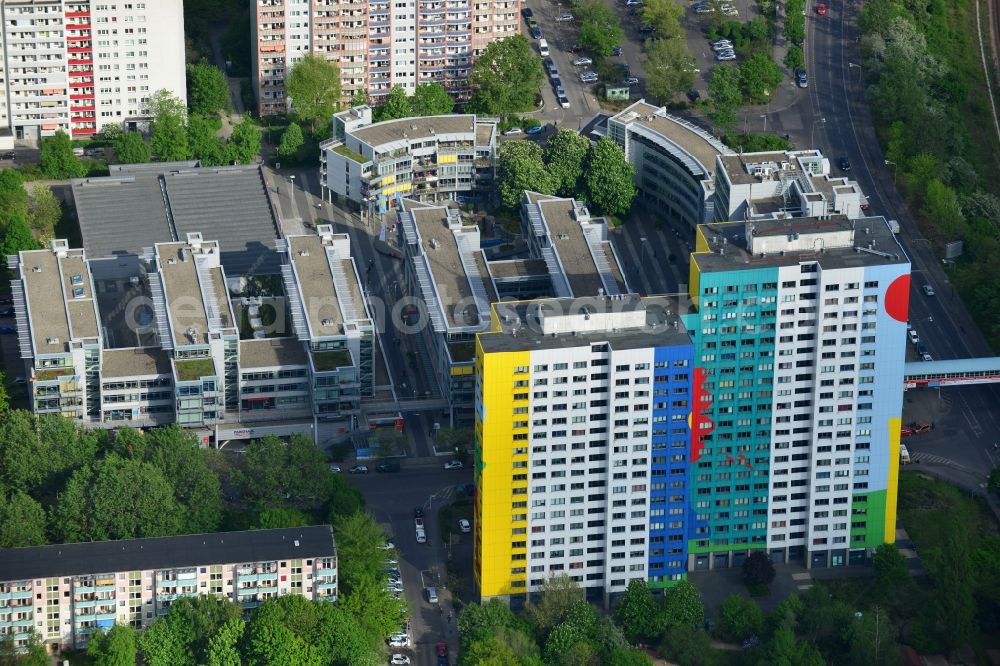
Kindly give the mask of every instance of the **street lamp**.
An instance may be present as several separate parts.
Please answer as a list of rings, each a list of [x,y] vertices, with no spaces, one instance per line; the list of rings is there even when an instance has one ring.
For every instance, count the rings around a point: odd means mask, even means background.
[[[815,119],[812,126],[810,143],[810,147],[814,147],[815,143],[814,138],[815,129],[817,124],[822,123],[825,127],[826,121],[826,117]]]
[[[859,85],[863,85],[863,69],[861,65],[853,62],[848,62],[848,69],[857,68],[859,72]]]
[[[762,114],[760,117],[764,120],[763,131],[764,134],[766,134],[767,120],[767,114]]]
[[[885,165],[889,165],[893,166],[894,182],[894,187],[896,184],[897,164],[891,160],[885,159],[884,161]]]

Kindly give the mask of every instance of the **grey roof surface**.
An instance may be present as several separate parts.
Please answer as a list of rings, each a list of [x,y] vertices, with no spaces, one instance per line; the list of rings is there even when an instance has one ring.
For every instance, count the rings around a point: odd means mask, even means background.
[[[679,301],[677,296],[660,296],[645,298],[627,294],[622,300],[612,300],[607,297],[557,298],[499,303],[495,308],[501,331],[481,333],[477,336],[484,353],[571,348],[606,342],[615,350],[692,344],[689,335],[678,315]],[[642,308],[646,313],[646,325],[642,327],[548,335],[543,334],[535,312],[541,307],[549,314],[559,311],[568,314],[581,314],[585,306],[594,311],[631,311]],[[510,316],[504,321],[504,312],[517,317]]]
[[[348,283],[355,282],[353,266],[349,259],[340,258],[336,259],[327,252],[328,247],[319,236],[297,235],[288,238],[289,254],[295,272],[305,314],[307,318],[311,335],[321,337],[339,335],[343,333],[344,316],[339,294],[335,286],[331,261],[338,260],[344,262],[344,270]],[[353,303],[361,304],[360,296]]]
[[[411,141],[435,137],[437,135],[451,135],[463,133],[473,134],[475,130],[475,115],[442,115],[399,119],[380,122],[355,130],[351,134],[357,139],[374,147],[398,141]]]
[[[749,173],[746,167],[747,164],[758,164],[768,162],[791,162],[792,158],[785,152],[780,151],[761,152],[725,155],[720,155],[720,160],[732,184],[746,184],[759,181],[756,177]],[[777,179],[776,173],[771,179]]]
[[[471,302],[472,289],[460,257],[459,247],[454,232],[449,228],[446,209],[442,207],[415,208],[410,211],[422,242],[422,248],[430,267],[432,278],[435,282],[441,307],[450,324],[458,327],[470,325],[468,320],[457,309],[458,304],[466,302],[471,309],[470,320],[476,308]]]
[[[228,276],[243,276],[249,274],[277,274],[280,270],[280,258],[274,250],[274,241],[279,235],[276,216],[273,211],[260,167],[255,165],[205,168],[195,168],[191,162],[135,165],[115,170],[113,177],[74,180],[72,187],[84,245],[90,257],[95,259],[121,254],[140,254],[143,249],[158,243],[182,240],[188,232],[201,232],[206,240],[219,240],[222,251],[222,262]]]
[[[33,335],[32,343],[35,354],[61,353],[67,350],[70,339],[98,337],[97,313],[94,298],[94,289],[82,249],[68,250],[65,256],[60,258],[51,249],[23,252],[20,273],[26,294],[30,323]],[[72,285],[73,275],[79,275],[83,281],[78,285]],[[80,298],[73,295],[73,290],[78,288],[82,290]]]
[[[35,547],[0,549],[0,580],[6,581],[127,571],[164,569],[219,564],[262,562],[279,560],[336,556],[336,549],[331,525],[217,533],[126,540],[63,544]]]
[[[583,296],[594,296],[605,287],[590,246],[585,236],[584,225],[595,225],[606,224],[604,218],[598,217],[582,222],[573,217],[574,201],[570,199],[561,199],[547,200],[542,199],[537,202],[544,221],[548,229],[550,242],[557,251],[567,278],[574,295]],[[626,291],[625,284],[613,255],[609,252],[605,252],[620,291]]]
[[[534,259],[522,259],[504,260],[489,262],[489,270],[493,277],[497,279],[528,277],[540,277],[548,275],[547,267],[543,259]]]
[[[101,373],[102,379],[126,377],[165,375],[171,374],[170,357],[166,351],[155,348],[124,348],[120,349],[103,350]]]
[[[855,224],[853,244],[847,247],[827,247],[821,251],[777,252],[755,256],[751,255],[746,248],[746,226],[744,222],[724,222],[703,225],[704,235],[709,243],[709,251],[692,253],[691,258],[703,273],[720,271],[749,270],[765,267],[796,265],[803,261],[814,261],[825,269],[908,263],[909,259],[882,217],[859,218],[853,221],[841,216],[820,220],[816,218],[794,218],[787,220],[753,221],[758,235],[782,236],[781,226],[785,225],[786,233],[815,233],[825,231],[842,231]]]
[[[240,365],[242,369],[283,366],[308,365],[308,360],[303,343],[295,338],[280,338],[240,341]]]

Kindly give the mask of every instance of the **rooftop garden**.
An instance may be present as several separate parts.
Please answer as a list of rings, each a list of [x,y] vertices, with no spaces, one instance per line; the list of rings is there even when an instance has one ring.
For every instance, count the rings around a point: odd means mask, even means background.
[[[71,368],[48,368],[44,369],[36,369],[35,374],[35,381],[49,381],[57,379],[60,377],[74,374],[74,370]]]
[[[178,381],[194,381],[206,376],[212,376],[216,375],[213,361],[209,358],[202,358],[198,359],[180,360],[175,361],[175,365]]]
[[[449,352],[451,357],[454,362],[465,362],[473,360],[475,356],[475,342],[471,341],[450,342],[448,345]]]
[[[362,155],[350,149],[345,145],[342,144],[333,148],[334,152],[344,156],[360,164],[364,164],[370,160]]]
[[[316,370],[321,372],[334,370],[338,368],[352,365],[351,356],[347,350],[335,350],[331,351],[314,352],[312,356]]]

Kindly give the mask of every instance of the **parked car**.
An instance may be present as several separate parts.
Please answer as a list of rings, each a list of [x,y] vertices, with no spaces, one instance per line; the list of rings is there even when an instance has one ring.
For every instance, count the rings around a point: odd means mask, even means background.
[[[505,136],[512,136],[521,135],[524,131],[519,127],[513,127],[501,133]]]
[[[391,665],[396,666],[405,666],[411,664],[410,657],[403,654],[397,653],[392,655],[390,662]]]
[[[582,83],[593,83],[597,81],[599,77],[597,73],[592,71],[586,71],[581,73],[579,77]]]
[[[461,469],[465,466],[461,461],[457,460],[454,460],[447,462],[443,465],[443,469],[448,470]]]
[[[415,507],[413,511],[414,518],[422,518],[424,515],[424,511],[422,507]]]
[[[7,160],[12,160],[16,158],[16,152],[12,151],[7,151],[0,154],[0,159]]]
[[[905,437],[911,436],[914,434],[913,429],[905,425],[900,427],[900,436]]]
[[[555,90],[556,96],[559,97],[564,97],[566,96],[565,91],[561,86],[557,86]]]
[[[333,473],[341,473],[341,467],[338,465],[330,465],[329,467],[329,471]]]
[[[24,376],[18,376],[14,378],[14,383],[20,385],[24,385],[28,382]]]
[[[693,89],[687,92],[686,95],[690,102],[695,103],[700,99],[700,91]]]
[[[916,344],[920,341],[919,337],[916,331],[911,328],[908,332],[908,337],[911,343]]]
[[[592,59],[586,56],[582,57],[575,58],[571,63],[575,66],[584,66],[592,64]]]
[[[0,328],[0,334],[16,334],[17,330],[16,326],[10,325],[2,325]]]
[[[415,528],[424,529],[424,521],[423,517],[415,517],[414,520]]]
[[[732,43],[727,40],[722,40],[712,44],[712,51],[719,52],[729,50],[733,50],[734,47]]]
[[[841,155],[838,161],[839,166],[841,170],[847,172],[851,171],[851,165],[849,157],[845,155]]]
[[[796,83],[799,88],[808,88],[808,79],[807,72],[803,69],[797,69],[795,72],[796,79]]]
[[[930,297],[935,296],[935,291],[932,286],[933,285],[927,284],[922,285],[922,289],[926,296]],[[5,327],[0,327],[0,332],[4,332],[1,330]]]
[[[369,471],[367,465],[356,465],[350,468],[349,473],[354,474],[367,474]]]
[[[629,86],[637,85],[639,82],[639,78],[631,76],[623,80],[624,85]]]
[[[402,583],[388,583],[386,587],[387,590],[393,592],[403,593],[404,589]]]
[[[408,647],[410,642],[408,634],[398,633],[390,636],[388,640],[389,647],[400,648]]]
[[[427,542],[425,529],[421,528],[415,528],[415,538],[417,542],[422,544]]]
[[[563,97],[558,98],[559,103],[562,108],[566,109],[570,108],[570,103],[567,97],[563,96]]]
[[[717,54],[716,59],[718,61],[731,61],[736,59],[736,54],[732,51],[725,51]]]
[[[529,127],[526,131],[526,134],[531,135],[537,135],[543,133],[544,126],[540,124]]]
[[[528,18],[534,17],[533,16],[533,10],[530,8],[526,7],[521,10],[521,12],[523,17]]]
[[[623,52],[623,50],[621,46],[614,46],[612,49],[612,56],[621,56]]]
[[[424,593],[425,593],[425,597],[429,603],[433,604],[437,604],[439,601],[437,591],[435,587],[431,586],[425,588]]]
[[[460,531],[463,533],[467,533],[471,532],[471,525],[468,519],[463,518],[458,521]]]
[[[390,461],[379,463],[376,467],[376,473],[397,473],[401,471],[401,465],[397,462]]]
[[[923,352],[921,355],[921,360],[924,361],[932,361],[933,359],[932,355],[928,352]]]
[[[570,13],[566,13],[559,16],[555,17],[554,21],[561,22],[566,22],[574,20],[574,16]]]
[[[541,39],[542,34],[539,28],[537,26],[533,27],[530,27],[529,31],[531,35],[534,39]]]
[[[827,7],[825,3],[819,2],[816,6],[816,13],[821,16],[826,15],[827,11]]]

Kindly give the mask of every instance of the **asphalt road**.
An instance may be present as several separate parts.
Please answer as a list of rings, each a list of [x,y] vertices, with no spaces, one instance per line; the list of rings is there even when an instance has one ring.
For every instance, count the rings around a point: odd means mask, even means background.
[[[409,654],[418,666],[432,666],[437,664],[434,647],[441,638],[448,640],[454,664],[459,645],[455,620],[447,622],[448,612],[454,613],[448,588],[445,564],[447,549],[441,539],[437,513],[440,507],[454,499],[454,485],[472,483],[471,470],[443,470],[441,461],[432,459],[405,460],[399,474],[373,474],[352,476],[364,495],[367,508],[389,532],[399,554],[398,560],[404,588],[404,596],[410,608],[410,632],[413,645],[409,650],[392,650]],[[423,544],[416,543],[412,509],[419,506],[423,508],[427,542]],[[429,604],[423,595],[423,588],[430,585],[438,587],[440,600],[438,605]],[[471,562],[471,534],[462,534],[459,548],[463,548],[461,557]]]
[[[840,155],[847,155],[853,168],[848,175],[858,182],[871,203],[870,213],[899,221],[902,231],[899,237],[913,264],[909,318],[934,358],[940,360],[995,356],[947,279],[939,258],[934,253],[929,241],[924,238],[895,186],[893,165],[887,165],[876,135],[865,95],[856,21],[861,4],[842,0],[827,1],[827,16],[817,16],[810,6],[807,18],[806,63],[811,77],[807,95],[798,95],[788,107],[769,114],[771,132],[789,133],[798,147],[816,146],[830,158],[835,170]],[[952,434],[937,450],[941,456],[979,474],[983,479],[1000,458],[994,455],[994,445],[1000,438],[1000,388],[990,385],[947,389],[945,396],[951,400],[939,428]],[[935,445],[939,437],[929,437],[912,443],[917,451]],[[924,284],[932,285],[937,295],[929,298],[921,289]]]

